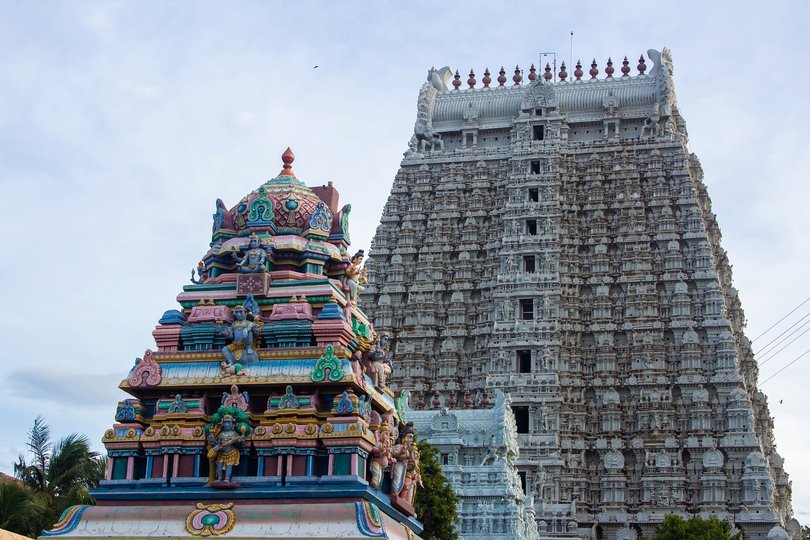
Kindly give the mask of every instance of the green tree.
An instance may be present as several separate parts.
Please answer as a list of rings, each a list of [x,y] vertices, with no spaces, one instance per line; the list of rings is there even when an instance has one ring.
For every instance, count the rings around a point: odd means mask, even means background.
[[[653,540],[741,540],[742,532],[732,536],[732,527],[728,522],[722,521],[713,516],[706,521],[697,515],[685,521],[682,517],[670,513],[665,518],[662,524],[658,527]]]
[[[33,492],[22,484],[13,482],[0,483],[0,528],[12,532],[23,535],[35,537],[39,532],[38,526],[42,519],[46,509],[36,498]]]
[[[73,505],[95,503],[89,493],[89,488],[97,486],[104,476],[104,464],[106,460],[96,452],[90,450],[89,441],[85,435],[71,434],[54,443],[51,438],[50,429],[41,417],[37,417],[28,435],[27,449],[31,455],[31,462],[26,461],[26,457],[21,455],[14,467],[16,475],[33,494],[34,498],[43,509],[43,514],[37,524],[39,529],[48,528],[56,522],[64,510]]]
[[[438,451],[434,446],[423,440],[418,440],[417,444],[420,454],[420,473],[424,487],[417,488],[414,504],[418,519],[424,524],[424,530],[421,536],[426,540],[458,540],[458,535],[456,527],[458,521],[457,510],[457,504],[459,499],[453,491],[449,482],[442,472],[438,460]]]

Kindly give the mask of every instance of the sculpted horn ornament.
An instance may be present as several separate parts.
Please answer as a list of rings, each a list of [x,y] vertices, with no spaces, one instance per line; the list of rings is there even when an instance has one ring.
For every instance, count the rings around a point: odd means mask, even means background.
[[[133,387],[148,386],[155,386],[159,385],[162,379],[161,367],[154,358],[152,349],[146,349],[143,359],[136,359],[136,364],[128,379],[129,385]]]
[[[236,524],[236,517],[233,507],[234,503],[218,504],[212,504],[196,503],[196,509],[189,513],[186,519],[185,526],[186,532],[194,536],[210,537],[211,536],[220,536],[226,534],[232,530]]]

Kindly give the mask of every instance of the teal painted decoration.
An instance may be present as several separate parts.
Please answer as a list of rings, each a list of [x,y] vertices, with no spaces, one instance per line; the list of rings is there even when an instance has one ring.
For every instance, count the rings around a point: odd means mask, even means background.
[[[339,358],[335,356],[333,345],[327,345],[324,355],[319,358],[310,378],[315,382],[323,382],[327,375],[325,370],[329,369],[328,379],[333,382],[340,381],[344,377],[344,373],[341,367],[341,362]]]

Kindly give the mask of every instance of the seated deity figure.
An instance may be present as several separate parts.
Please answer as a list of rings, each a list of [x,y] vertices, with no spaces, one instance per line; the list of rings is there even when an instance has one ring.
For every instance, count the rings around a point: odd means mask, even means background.
[[[372,349],[364,356],[366,372],[370,377],[374,386],[379,387],[385,387],[387,378],[392,371],[392,354],[390,351],[390,336],[384,334],[375,340]]]
[[[237,268],[240,272],[251,273],[266,272],[267,251],[268,247],[263,245],[256,234],[251,234],[249,241],[248,249],[244,255],[237,264]]]
[[[235,421],[233,417],[229,415],[225,415],[222,420],[222,426],[218,435],[209,434],[209,442],[211,446],[208,455],[209,459],[213,459],[216,464],[216,468],[215,477],[217,482],[230,483],[232,478],[233,467],[239,465],[240,459],[240,453],[239,446],[243,445],[246,439],[244,435],[237,432],[235,428]]]
[[[231,338],[232,342],[221,349],[226,359],[220,364],[224,375],[237,375],[243,372],[246,365],[258,360],[258,355],[253,347],[254,335],[258,333],[258,327],[251,321],[247,320],[247,311],[244,306],[238,306],[232,311],[236,320],[227,328],[221,332]]]

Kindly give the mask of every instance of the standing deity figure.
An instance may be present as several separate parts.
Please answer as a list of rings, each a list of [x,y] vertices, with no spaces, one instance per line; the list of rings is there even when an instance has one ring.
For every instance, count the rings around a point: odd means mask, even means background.
[[[368,283],[365,267],[363,266],[364,254],[364,250],[359,250],[352,258],[349,266],[345,269],[343,282],[344,290],[348,294],[347,306],[357,304],[359,292],[364,289],[359,283]]]
[[[394,462],[392,451],[392,436],[390,426],[387,422],[383,421],[378,429],[375,433],[375,446],[371,451],[373,458],[370,465],[371,473],[369,483],[374,489],[379,488],[382,483],[385,471],[389,469]]]
[[[393,457],[396,461],[391,471],[391,493],[401,499],[411,504],[412,503],[416,485],[422,486],[421,476],[419,470],[419,452],[414,440],[413,432],[406,427],[401,438],[400,442],[395,445],[392,450]]]
[[[254,335],[258,333],[258,326],[247,319],[247,311],[244,306],[236,306],[233,311],[236,320],[229,327],[221,332],[232,339],[231,343],[222,348],[222,352],[226,359],[220,365],[224,375],[237,375],[243,373],[246,365],[259,359],[253,347]]]
[[[222,416],[220,425],[215,427],[209,434],[208,439],[210,446],[207,457],[215,463],[215,468],[213,472],[214,482],[230,483],[232,479],[233,468],[240,464],[240,452],[239,447],[245,443],[246,439],[245,433],[237,432],[235,418],[228,413]],[[242,431],[247,431],[243,427]]]
[[[249,240],[248,249],[242,258],[237,262],[237,268],[240,272],[251,273],[266,272],[267,250],[269,246],[263,246],[256,233],[250,235]]]
[[[247,320],[258,322],[261,316],[261,311],[259,306],[254,297],[253,293],[248,293],[244,302],[243,301],[243,305],[247,312]]]

